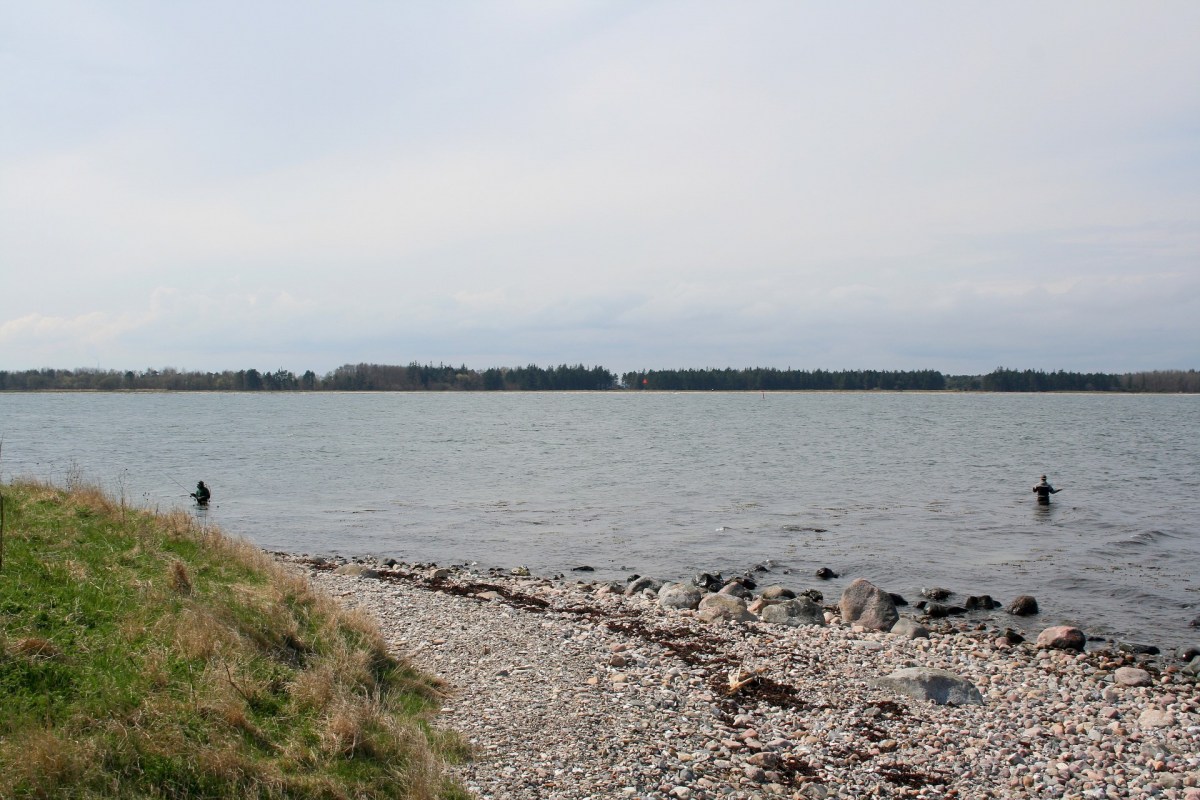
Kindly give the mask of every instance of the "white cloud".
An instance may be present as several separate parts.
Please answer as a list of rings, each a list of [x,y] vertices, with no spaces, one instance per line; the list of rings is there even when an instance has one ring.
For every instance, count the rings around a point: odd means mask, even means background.
[[[994,366],[991,341],[1022,342],[1059,320],[1095,343],[1094,360],[1116,351],[1160,357],[1163,330],[1198,310],[1194,270],[1200,250],[1200,160],[1196,156],[1200,7],[1187,3],[987,6],[895,5],[532,4],[472,6],[212,7],[119,8],[85,3],[67,16],[27,6],[0,11],[23,38],[4,42],[0,100],[12,115],[0,138],[0,365],[85,351],[104,360],[171,363],[181,354],[214,369],[233,353],[359,361],[361,351],[403,353],[402,361],[543,352],[553,361],[636,355],[643,367],[777,358],[802,367],[808,357],[898,358],[975,341],[983,370]],[[1176,330],[1182,367],[1195,333]],[[1021,344],[1006,362],[1037,357],[1037,347]],[[554,342],[578,352],[554,357]]]

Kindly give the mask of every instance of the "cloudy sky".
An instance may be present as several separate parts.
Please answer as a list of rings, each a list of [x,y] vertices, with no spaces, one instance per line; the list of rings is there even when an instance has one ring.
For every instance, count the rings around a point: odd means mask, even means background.
[[[507,2],[161,2],[0,0],[0,369],[55,368],[328,371],[344,363],[443,362],[477,367],[582,363],[615,369],[773,366],[803,369],[936,369],[956,374],[1015,368],[1120,371],[1200,366],[1200,2],[706,2],[515,0]]]

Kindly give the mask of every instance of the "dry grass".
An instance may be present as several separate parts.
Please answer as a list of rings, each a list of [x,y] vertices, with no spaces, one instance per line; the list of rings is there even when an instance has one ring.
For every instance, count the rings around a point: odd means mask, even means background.
[[[176,593],[182,596],[190,595],[192,591],[192,581],[187,566],[182,562],[178,560],[173,560],[170,564],[170,572],[169,579],[171,587]]]
[[[226,537],[182,510],[163,514],[133,510],[76,479],[70,493],[34,482],[5,487],[10,506],[10,549],[0,587],[0,606],[18,611],[0,618],[0,797],[321,797],[461,798],[465,796],[441,777],[441,764],[464,754],[460,742],[427,726],[440,686],[390,655],[372,619],[360,612],[347,612],[297,574],[246,542]]]

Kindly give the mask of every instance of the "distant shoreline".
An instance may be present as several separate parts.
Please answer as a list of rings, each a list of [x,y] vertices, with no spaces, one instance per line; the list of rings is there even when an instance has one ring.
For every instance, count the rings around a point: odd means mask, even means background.
[[[310,369],[299,375],[281,368],[271,373],[250,369],[215,372],[183,371],[170,368],[127,371],[92,369],[61,370],[55,369],[0,370],[0,391],[242,391],[261,392],[366,391],[542,392],[571,391],[642,391],[849,392],[868,391],[895,392],[919,391],[994,392],[1200,393],[1200,371],[1193,369],[1115,373],[998,369],[984,375],[949,375],[936,370],[801,370],[769,368],[745,368],[641,370],[619,374],[601,366],[494,367],[483,370],[445,365],[413,365],[401,366],[370,364],[344,365],[320,377]]]

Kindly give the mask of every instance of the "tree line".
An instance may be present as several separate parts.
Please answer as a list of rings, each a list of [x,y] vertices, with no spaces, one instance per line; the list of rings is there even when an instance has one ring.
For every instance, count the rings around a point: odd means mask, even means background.
[[[320,377],[310,369],[299,376],[283,369],[263,373],[255,369],[215,372],[182,371],[170,368],[137,371],[36,369],[0,372],[0,391],[599,391],[604,390],[697,391],[907,391],[1200,393],[1200,371],[1169,370],[1128,373],[1087,373],[999,368],[985,375],[947,375],[935,370],[895,371],[857,370],[828,371],[767,368],[654,370],[632,371],[619,376],[603,367],[578,365],[503,367],[478,371],[469,367],[412,363],[406,366],[361,363],[344,365]]]

